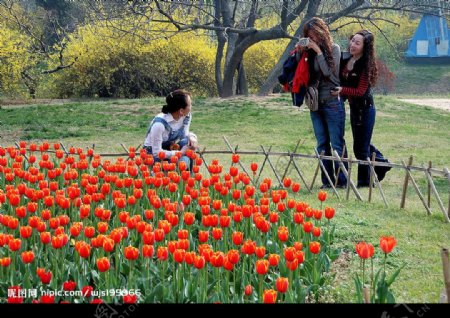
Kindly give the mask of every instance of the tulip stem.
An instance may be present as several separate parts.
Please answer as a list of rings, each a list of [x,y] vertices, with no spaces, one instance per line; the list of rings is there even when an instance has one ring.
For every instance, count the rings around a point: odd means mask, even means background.
[[[260,302],[263,303],[263,279],[264,279],[263,275],[259,275],[259,288]]]

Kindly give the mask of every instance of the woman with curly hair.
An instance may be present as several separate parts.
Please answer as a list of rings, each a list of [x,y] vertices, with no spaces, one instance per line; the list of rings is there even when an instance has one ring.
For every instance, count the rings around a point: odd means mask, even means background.
[[[340,85],[339,72],[340,58],[341,54],[339,45],[333,42],[330,32],[328,27],[322,19],[315,17],[306,22],[303,29],[303,36],[309,39],[307,46],[296,45],[296,49],[303,54],[303,50],[308,50],[309,77],[309,86],[315,86],[318,90],[319,107],[317,111],[311,111],[310,115],[317,143],[317,150],[320,154],[323,150],[325,155],[332,156],[331,148],[335,150],[341,155],[343,151],[345,143],[344,137],[345,121],[345,113],[344,106],[337,95],[331,95],[331,90]],[[333,184],[337,183],[337,187],[346,187],[347,181],[343,172],[338,169],[338,166],[330,160],[323,160],[324,166]],[[321,179],[323,184],[321,188],[327,188],[331,187],[330,182],[322,169]],[[336,170],[340,171],[336,176]]]
[[[360,160],[367,160],[375,152],[377,161],[388,162],[379,151],[371,144],[371,140],[375,121],[376,112],[371,87],[377,82],[378,72],[375,57],[374,36],[370,31],[362,30],[355,33],[351,38],[349,45],[349,52],[343,52],[340,70],[341,87],[339,87],[332,93],[336,96],[341,95],[348,99],[350,107],[350,116],[353,139],[353,148],[356,158]],[[366,187],[370,186],[370,169],[368,165],[358,165],[358,187]],[[383,179],[387,171],[392,168],[377,166],[375,169],[379,182]]]

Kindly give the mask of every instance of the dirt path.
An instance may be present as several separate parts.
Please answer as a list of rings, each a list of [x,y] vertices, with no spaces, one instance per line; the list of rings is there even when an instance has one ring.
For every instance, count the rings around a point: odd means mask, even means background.
[[[418,105],[428,106],[449,111],[450,111],[450,99],[398,99],[401,101]]]

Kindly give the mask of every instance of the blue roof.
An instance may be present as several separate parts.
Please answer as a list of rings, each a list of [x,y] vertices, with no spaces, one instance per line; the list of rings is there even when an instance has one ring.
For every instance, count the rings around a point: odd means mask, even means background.
[[[441,18],[437,16],[429,15],[424,15],[421,20],[410,43],[406,52],[405,53],[406,57],[446,57],[450,56],[449,36],[450,32],[445,18]]]

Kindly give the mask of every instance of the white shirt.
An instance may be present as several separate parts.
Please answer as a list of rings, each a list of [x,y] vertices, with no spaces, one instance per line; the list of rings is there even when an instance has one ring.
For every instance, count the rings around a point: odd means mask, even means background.
[[[166,130],[163,123],[157,122],[152,125],[151,132],[147,134],[144,144],[147,147],[151,146],[153,156],[157,157],[159,152],[164,151],[166,158],[170,158],[171,156],[175,155],[176,151],[166,150],[162,149],[162,142],[169,140],[169,131]],[[174,131],[181,129],[183,126],[183,122],[186,117],[189,116],[189,120],[184,129],[184,134],[188,137],[192,136],[196,138],[195,134],[189,132],[190,122],[191,124],[192,116],[190,112],[187,116],[183,116],[176,120],[174,119],[171,113],[166,114],[160,113],[155,117],[159,117],[165,120]]]

